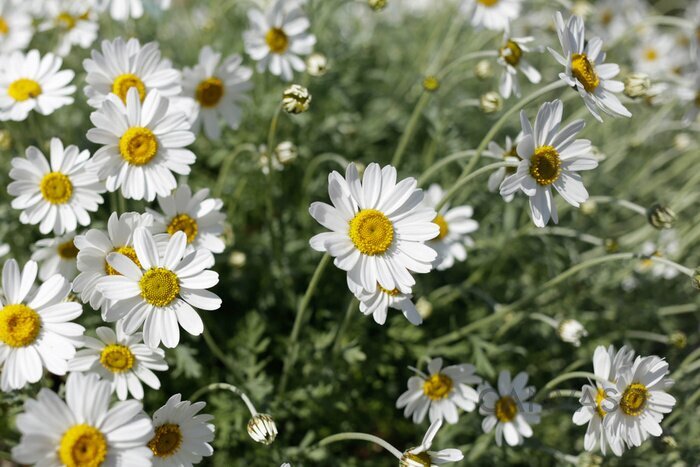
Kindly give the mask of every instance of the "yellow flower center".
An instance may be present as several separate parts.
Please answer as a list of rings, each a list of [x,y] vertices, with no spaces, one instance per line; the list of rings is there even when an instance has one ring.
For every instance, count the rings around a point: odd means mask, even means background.
[[[519,63],[522,56],[522,50],[518,44],[512,40],[508,40],[505,46],[501,47],[499,52],[501,57],[511,66],[516,67]]]
[[[694,101],[694,105],[697,107],[700,107],[700,92],[698,92],[695,97]]]
[[[131,127],[120,138],[119,146],[122,157],[131,164],[139,166],[147,164],[155,157],[158,151],[158,141],[156,137],[150,129],[143,127]]]
[[[128,347],[120,344],[112,344],[105,346],[100,355],[100,362],[104,368],[113,373],[123,373],[132,369],[135,361],[134,355]]]
[[[614,17],[613,13],[610,9],[606,9],[602,11],[600,18],[601,23],[605,26],[609,25],[612,21]]]
[[[21,78],[14,81],[8,86],[8,95],[16,101],[21,102],[39,96],[42,92],[42,87],[37,81],[25,78]]]
[[[561,173],[561,160],[559,154],[553,146],[541,146],[536,149],[530,160],[529,172],[539,185],[545,186],[554,183],[559,177]]]
[[[496,401],[495,408],[495,414],[497,418],[500,422],[505,423],[512,421],[518,413],[518,409],[517,404],[513,398],[509,396],[503,396]]]
[[[392,243],[394,236],[394,230],[393,225],[389,219],[380,211],[373,209],[363,209],[356,214],[349,224],[349,234],[350,238],[358,250],[363,254],[372,256],[384,253],[388,250]]]
[[[446,375],[439,373],[431,375],[428,379],[426,379],[423,385],[423,392],[430,400],[440,400],[446,398],[452,390],[454,385],[452,379]]]
[[[179,214],[172,218],[166,229],[168,234],[172,235],[179,231],[185,232],[187,239],[187,243],[192,243],[198,234],[198,225],[195,219],[191,218],[188,214]]]
[[[382,287],[381,285],[377,284],[377,287],[379,291],[393,297],[398,296],[401,292],[396,288],[389,290]]]
[[[653,48],[649,47],[644,50],[644,54],[643,55],[645,59],[645,60],[653,62],[654,60],[655,62],[658,57],[658,52]]]
[[[58,451],[58,455],[62,464],[68,467],[98,467],[105,461],[108,449],[106,438],[99,429],[86,424],[79,424],[71,427],[63,434]]]
[[[8,34],[9,30],[9,27],[5,19],[1,16],[0,17],[0,34],[4,35]]]
[[[26,305],[22,304],[12,304],[4,306],[0,311],[0,341],[13,348],[25,347],[35,342],[41,329],[41,319],[37,312]]]
[[[142,267],[139,261],[136,253],[134,248],[129,246],[122,246],[114,249],[113,252],[119,253],[127,257],[131,260],[140,268]],[[120,273],[109,264],[109,263],[105,261],[105,272],[109,275],[120,275]]]
[[[73,240],[69,240],[58,245],[57,250],[59,257],[65,260],[71,260],[76,258],[79,252],[79,251],[75,245]]]
[[[432,463],[432,460],[430,456],[427,452],[416,453],[405,452],[402,457],[400,461],[400,467],[415,467],[417,463],[417,465],[421,467],[431,467]]]
[[[286,34],[282,29],[278,28],[272,28],[266,33],[265,40],[268,46],[273,53],[280,54],[284,53],[287,49],[289,44],[288,36]]]
[[[574,54],[572,57],[572,73],[583,86],[586,91],[590,93],[594,91],[599,86],[600,81],[592,65],[585,54]]]
[[[179,292],[180,288],[177,275],[173,272],[167,269],[159,267],[153,267],[144,273],[139,282],[141,291],[141,295],[146,302],[157,307],[164,307],[168,305],[175,299]]]
[[[127,92],[133,87],[137,89],[141,103],[145,99],[146,93],[146,89],[144,84],[139,77],[131,73],[126,73],[116,77],[113,83],[112,92],[121,98],[122,101],[126,103]]]
[[[479,4],[480,3],[488,7],[491,7],[495,5],[500,1],[498,0],[477,0]]]
[[[148,446],[156,457],[166,458],[172,455],[178,451],[182,443],[183,437],[179,425],[167,423],[156,428],[154,437],[149,441]]]
[[[198,84],[195,94],[196,100],[204,107],[214,107],[219,103],[225,92],[225,88],[221,79],[214,77],[209,77]]]
[[[648,397],[648,389],[643,384],[634,382],[628,386],[623,393],[620,402],[620,408],[626,415],[635,416],[639,416],[644,410]]]
[[[65,29],[70,30],[74,28],[76,24],[76,19],[77,18],[66,12],[61,12],[56,18],[56,23],[60,26],[64,27]]]
[[[602,407],[602,403],[605,398],[605,392],[602,388],[598,388],[597,390],[596,399],[596,411],[601,418],[605,417],[606,412],[605,411]]]
[[[72,197],[73,186],[71,181],[65,174],[58,172],[50,172],[43,177],[40,183],[40,190],[42,195],[45,200],[52,204],[66,204]]]
[[[444,239],[448,235],[449,231],[448,225],[444,217],[440,214],[438,214],[433,221],[439,228],[439,233],[435,239],[440,240]]]

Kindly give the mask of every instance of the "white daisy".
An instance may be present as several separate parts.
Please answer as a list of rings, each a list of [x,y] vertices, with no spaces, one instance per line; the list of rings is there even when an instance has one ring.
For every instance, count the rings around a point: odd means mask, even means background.
[[[131,18],[137,19],[143,17],[144,9],[142,0],[104,0],[98,4],[103,12],[109,9],[110,16],[115,20],[120,21],[125,21]],[[171,0],[156,0],[151,3],[159,8],[164,10],[170,7]]]
[[[79,303],[66,301],[71,286],[61,275],[54,275],[33,291],[37,272],[37,264],[33,261],[27,262],[21,273],[15,260],[11,259],[4,264],[2,274],[3,296],[0,301],[0,364],[4,364],[0,377],[0,390],[5,391],[22,388],[28,383],[34,383],[40,380],[43,374],[43,368],[56,375],[64,375],[67,370],[67,363],[74,355],[84,330],[83,326],[70,322],[82,314],[82,308]]]
[[[432,423],[426,433],[420,445],[404,452],[400,460],[400,467],[435,467],[446,463],[457,462],[463,459],[463,453],[458,449],[453,448],[436,451],[430,451],[433,441],[443,422],[439,419]]]
[[[542,104],[535,120],[534,131],[523,110],[520,115],[523,134],[523,138],[517,147],[518,156],[522,159],[518,165],[516,173],[507,177],[502,183],[500,189],[501,195],[510,195],[521,189],[529,198],[533,223],[539,227],[544,227],[551,217],[555,224],[559,220],[551,189],[552,187],[570,204],[577,207],[589,197],[578,171],[594,169],[599,164],[592,153],[590,140],[575,139],[576,135],[585,125],[584,120],[576,120],[560,130],[559,127],[562,119],[563,103],[559,100]]]
[[[19,445],[12,449],[13,459],[23,464],[32,464],[50,467],[69,466],[116,466],[147,467],[151,465],[152,454],[146,444],[153,435],[153,427],[150,418],[143,412],[141,403],[133,400],[119,402],[110,407],[111,388],[108,382],[99,380],[96,374],[71,373],[67,379],[65,401],[50,389],[42,388],[35,399],[28,399],[24,405],[24,412],[17,416],[16,424],[22,435]]]
[[[495,429],[496,445],[501,446],[504,437],[508,445],[515,446],[523,443],[524,439],[533,436],[531,425],[540,423],[541,404],[527,401],[535,394],[535,387],[527,386],[528,376],[525,372],[519,372],[511,382],[510,371],[500,371],[497,390],[491,387],[489,383],[485,383],[478,388],[481,403],[479,410],[480,414],[485,415],[482,425],[484,432],[488,433]]]
[[[91,53],[91,58],[83,60],[83,66],[87,74],[85,79],[87,84],[84,90],[90,106],[99,108],[110,93],[116,94],[125,103],[129,89],[133,88],[137,89],[139,97],[142,103],[151,90],[158,90],[161,96],[172,97],[179,95],[181,91],[179,72],[173,68],[169,60],[161,58],[161,54],[157,42],[151,42],[141,46],[138,40],[133,38],[126,42],[119,37],[112,41],[103,41],[101,45],[101,52],[94,49]]]
[[[347,165],[345,178],[335,171],[329,175],[329,194],[333,206],[319,202],[312,203],[309,210],[312,217],[333,232],[324,232],[313,237],[310,241],[311,247],[317,251],[327,252],[335,258],[334,264],[341,269],[347,271],[353,282],[361,284],[367,291],[375,291],[377,284],[387,290],[397,290],[409,294],[415,281],[409,272],[428,273],[438,253],[424,243],[438,235],[439,227],[431,221],[436,217],[435,211],[422,205],[423,195],[414,178],[408,178],[396,183],[397,174],[394,166],[381,167],[375,163],[368,164],[361,182],[355,163]]]
[[[43,12],[44,20],[39,26],[40,31],[56,30],[59,35],[58,43],[55,50],[57,55],[64,57],[68,55],[73,45],[86,49],[90,47],[97,37],[99,27],[92,0],[52,0],[45,3]]]
[[[492,141],[488,143],[487,149],[484,153],[484,155],[496,158],[501,158],[507,162],[517,162],[521,160],[517,153],[517,146],[522,139],[522,132],[513,140],[507,135],[504,148]],[[501,184],[506,177],[515,173],[516,167],[501,167],[492,173],[489,177],[487,186],[490,192],[499,192]],[[513,193],[501,197],[507,202],[511,202],[514,197]]]
[[[306,68],[305,61],[299,56],[311,54],[316,41],[315,36],[307,32],[310,26],[308,18],[295,0],[276,0],[269,5],[264,13],[257,9],[248,10],[248,17],[251,28],[244,32],[245,49],[252,59],[258,62],[257,66],[258,72],[264,72],[267,68],[273,75],[280,76],[287,81],[292,81],[294,71],[303,72]]]
[[[194,121],[193,132],[198,133],[202,127],[207,138],[214,140],[220,139],[221,132],[220,119],[222,116],[229,128],[237,129],[241,121],[242,113],[239,103],[250,99],[245,93],[253,87],[251,80],[252,69],[242,66],[242,56],[234,54],[221,61],[221,53],[215,52],[209,46],[205,46],[200,51],[198,64],[192,68],[184,68],[183,73],[183,95],[191,97],[198,105],[198,118]]]
[[[463,9],[471,13],[471,24],[476,28],[484,27],[491,30],[506,30],[511,22],[520,16],[522,0],[465,0],[463,3]]]
[[[668,34],[662,34],[656,30],[651,30],[646,32],[637,45],[631,51],[631,59],[634,71],[644,73],[653,78],[665,77],[673,74],[676,67],[680,65],[679,58],[685,59],[685,54],[678,55],[674,53],[679,49],[675,38]]]
[[[583,324],[574,319],[562,319],[557,326],[557,333],[562,341],[572,344],[575,347],[580,347],[582,338],[583,338],[589,335]]]
[[[12,52],[25,49],[29,44],[33,34],[31,17],[25,9],[24,4],[14,0],[0,0],[0,56]]]
[[[88,336],[84,336],[84,345],[86,349],[79,350],[69,363],[68,370],[74,372],[93,372],[98,374],[101,378],[111,382],[111,390],[116,393],[119,400],[126,400],[129,392],[134,399],[142,400],[144,395],[142,382],[153,389],[158,390],[161,383],[152,370],[161,371],[167,370],[168,366],[164,359],[164,351],[158,348],[154,349],[149,347],[142,343],[142,333],[137,333],[130,335],[124,332],[122,324],[118,322],[116,326],[116,332],[108,327],[98,327],[96,331],[99,340]]]
[[[637,0],[601,0],[596,2],[594,7],[591,10],[589,18],[591,22],[592,28],[595,33],[606,40],[616,40],[627,33],[645,17],[648,16],[648,6],[645,2]]]
[[[432,424],[443,419],[452,425],[458,421],[458,407],[467,412],[474,411],[479,400],[479,393],[470,385],[479,383],[483,380],[475,374],[475,366],[468,364],[461,364],[442,367],[442,358],[434,358],[428,364],[428,376],[420,371],[418,376],[411,376],[408,381],[408,390],[400,396],[396,403],[396,408],[404,408],[404,417],[411,417],[414,423],[421,423],[427,413]]]
[[[155,434],[148,444],[153,454],[153,467],[188,467],[201,462],[204,457],[210,457],[213,453],[213,449],[210,443],[213,441],[215,428],[211,422],[214,416],[199,413],[205,406],[205,402],[198,402],[182,401],[180,393],[169,398],[165,405],[157,410],[153,416],[153,423],[155,430]]]
[[[539,83],[541,80],[541,75],[538,70],[527,61],[524,57],[525,53],[532,51],[527,44],[534,40],[532,36],[518,38],[510,37],[508,31],[504,36],[504,44],[499,50],[498,63],[504,67],[499,86],[499,91],[504,98],[508,98],[513,94],[518,97],[520,96],[520,88],[517,74],[519,69],[524,74],[531,83]]]
[[[76,258],[78,254],[78,250],[74,243],[75,233],[70,233],[60,237],[41,239],[35,243],[36,250],[31,254],[31,259],[39,264],[39,280],[46,281],[50,277],[56,274],[60,274],[68,281],[72,281],[77,274],[77,263]]]
[[[5,56],[3,61],[13,66],[0,67],[0,121],[24,121],[32,110],[42,115],[49,115],[59,108],[73,103],[74,99],[72,95],[75,91],[75,86],[69,85],[75,74],[72,70],[59,70],[62,64],[62,59],[52,53],[48,53],[41,57],[38,50],[30,50],[27,54],[17,51]]]
[[[196,156],[185,147],[193,142],[195,138],[189,127],[184,114],[174,112],[170,109],[169,100],[160,95],[158,91],[150,91],[142,104],[137,88],[130,88],[127,95],[126,105],[120,98],[113,94],[108,95],[101,108],[91,114],[90,118],[95,127],[86,132],[89,141],[104,145],[94,153],[90,167],[96,170],[101,179],[106,179],[107,190],[111,192],[121,189],[122,196],[129,199],[152,201],[157,195],[168,196],[177,185],[173,172],[182,175],[190,174],[190,165],[195,162]]]
[[[436,251],[438,255],[433,265],[437,270],[445,270],[451,268],[456,261],[465,261],[467,257],[466,247],[470,247],[474,244],[473,240],[468,234],[476,231],[479,226],[478,222],[472,219],[473,207],[466,205],[450,208],[449,204],[445,204],[438,213],[433,221],[439,228],[439,234],[427,244]],[[432,184],[426,192],[424,200],[426,207],[435,208],[443,198],[444,192],[438,184]]]
[[[166,197],[158,196],[158,202],[163,214],[147,209],[149,213],[153,215],[154,221],[152,233],[166,233],[170,235],[180,231],[184,232],[187,237],[187,242],[190,247],[195,249],[204,248],[214,253],[222,253],[226,245],[222,237],[224,229],[225,214],[221,212],[223,201],[217,198],[208,198],[210,190],[206,188],[199,190],[193,195],[188,185],[180,185],[173,193]]]
[[[134,233],[134,247],[140,267],[122,253],[112,253],[107,256],[107,263],[122,275],[111,275],[98,280],[97,289],[108,299],[114,301],[106,311],[105,318],[108,322],[124,318],[124,332],[133,333],[143,325],[143,337],[147,345],[154,348],[162,341],[166,347],[173,348],[178,344],[180,336],[178,324],[191,335],[200,335],[203,330],[203,322],[192,306],[205,310],[217,310],[221,305],[221,298],[207,290],[218,283],[218,273],[206,269],[213,264],[209,250],[199,249],[186,254],[186,235],[182,232],[175,233],[168,241],[164,253],[160,254],[154,238],[144,227],[138,227]]]
[[[556,12],[555,19],[559,40],[563,50],[563,56],[551,48],[547,48],[557,61],[566,68],[566,72],[559,75],[566,84],[577,90],[587,108],[596,119],[602,122],[598,109],[609,115],[631,117],[631,113],[623,106],[615,94],[624,91],[624,83],[612,79],[620,72],[619,65],[610,63],[604,63],[606,55],[602,50],[603,42],[598,36],[585,41],[585,32],[583,20],[576,16],[571,16],[565,25],[561,12]]]
[[[376,289],[372,291],[365,290],[360,284],[353,282],[348,274],[347,279],[348,288],[360,302],[359,308],[362,313],[366,315],[372,315],[376,323],[383,325],[386,321],[388,308],[396,309],[401,311],[409,322],[415,325],[422,325],[422,320],[412,300],[412,295],[409,293],[402,293],[397,289],[387,290],[377,284]]]
[[[669,257],[673,258],[678,253],[680,246],[678,236],[676,231],[672,229],[662,231],[659,235],[658,242],[646,241],[642,244],[641,254],[648,257],[639,262],[636,268],[637,272],[644,273],[651,272],[652,276],[665,279],[672,279],[678,276],[680,273],[677,268],[652,260],[651,257]]]

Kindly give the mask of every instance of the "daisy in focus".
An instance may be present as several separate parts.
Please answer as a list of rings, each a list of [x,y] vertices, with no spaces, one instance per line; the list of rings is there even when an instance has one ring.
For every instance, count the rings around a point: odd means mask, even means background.
[[[12,449],[12,458],[19,463],[50,466],[119,466],[150,467],[152,454],[145,444],[153,435],[153,428],[150,418],[143,412],[141,403],[133,400],[119,402],[110,407],[111,388],[108,382],[99,380],[96,374],[71,373],[67,378],[65,401],[50,389],[42,388],[35,399],[28,399],[24,405],[24,412],[18,415],[16,424],[22,435],[19,445]]]
[[[213,449],[210,443],[214,440],[214,426],[211,422],[214,416],[199,413],[205,406],[205,402],[197,402],[183,401],[180,394],[176,394],[169,399],[165,405],[157,410],[153,416],[153,423],[156,435],[147,443],[153,454],[153,467],[190,466],[200,463],[204,457],[210,457],[213,453]]]
[[[0,0],[0,56],[12,52],[25,49],[29,44],[32,38],[33,33],[31,16],[25,10],[24,5],[12,0]]]
[[[316,42],[316,37],[308,32],[310,22],[297,1],[293,0],[275,0],[268,5],[265,12],[255,9],[249,10],[248,17],[250,24],[250,29],[244,32],[245,49],[249,56],[257,62],[257,71],[263,73],[267,68],[274,76],[280,76],[286,81],[292,81],[294,71],[303,72],[306,68],[306,63],[301,57],[311,53]]]
[[[385,324],[389,307],[401,311],[406,318],[411,324],[418,325],[422,324],[422,319],[417,310],[412,300],[412,295],[409,293],[402,293],[397,289],[387,290],[378,285],[374,291],[367,291],[359,284],[352,281],[348,274],[347,279],[348,288],[360,302],[359,309],[365,315],[372,315],[376,323],[381,325]]]
[[[521,9],[522,0],[464,0],[462,9],[471,13],[471,24],[476,28],[483,27],[490,30],[506,30],[511,22],[519,17]]]
[[[90,118],[95,127],[87,131],[88,140],[103,146],[95,152],[89,167],[97,172],[99,177],[106,180],[106,188],[110,193],[120,189],[123,196],[128,199],[152,201],[157,195],[168,196],[177,185],[173,172],[182,175],[187,175],[196,158],[194,154],[185,147],[194,142],[195,136],[189,129],[185,114],[172,111],[168,99],[152,90],[141,103],[137,88],[129,88],[126,103],[114,94],[109,95],[100,109],[92,113]]]
[[[509,162],[518,162],[522,160],[517,153],[517,145],[522,138],[522,132],[513,140],[510,136],[506,136],[505,142],[505,146],[503,147],[493,141],[489,142],[487,149],[484,153],[485,156],[500,158],[504,161]],[[506,177],[514,174],[516,171],[516,167],[500,167],[489,176],[488,183],[488,188],[490,192],[499,192],[501,184]],[[510,194],[503,196],[504,201],[509,202],[514,198],[514,194]]]
[[[116,332],[108,327],[97,327],[96,332],[99,339],[84,335],[84,344],[86,348],[78,351],[75,356],[69,363],[69,372],[93,372],[111,383],[112,392],[116,392],[118,400],[126,400],[129,394],[134,398],[140,400],[144,397],[143,383],[155,390],[160,389],[160,381],[153,371],[166,371],[168,366],[164,359],[164,350],[157,348],[153,349],[143,344],[141,332],[130,335],[124,332],[122,324],[118,322],[116,326]]]
[[[49,115],[61,107],[72,104],[75,100],[72,96],[75,91],[75,86],[69,84],[76,74],[71,70],[60,70],[62,63],[62,59],[52,53],[48,53],[41,57],[38,50],[31,50],[25,54],[17,50],[3,59],[14,66],[0,67],[0,121],[24,121],[32,110],[42,115]]]
[[[479,393],[470,385],[481,383],[482,379],[475,374],[475,366],[468,364],[451,365],[443,368],[442,358],[435,358],[428,363],[428,375],[419,372],[419,376],[412,376],[408,381],[408,390],[401,395],[396,403],[396,408],[404,408],[404,417],[412,417],[413,423],[420,424],[428,413],[431,423],[444,420],[451,424],[458,422],[458,407],[467,412],[474,411],[479,400]]]
[[[311,216],[322,225],[332,231],[315,235],[309,242],[314,250],[328,253],[335,258],[334,263],[337,267],[348,272],[351,280],[370,292],[375,290],[378,284],[386,290],[409,293],[415,281],[410,272],[428,273],[438,253],[424,243],[440,234],[438,225],[432,222],[436,215],[435,211],[422,205],[423,193],[417,186],[416,180],[410,177],[396,183],[397,176],[396,169],[390,165],[382,168],[376,163],[368,164],[361,181],[355,163],[347,165],[345,178],[335,171],[329,175],[329,194],[333,206],[319,202],[312,203],[309,209]]]
[[[39,264],[39,280],[46,281],[50,277],[56,274],[59,274],[69,281],[73,280],[77,274],[77,260],[78,250],[74,243],[75,234],[71,233],[60,237],[48,238],[38,240],[35,244],[36,249],[32,254],[31,259]]]
[[[504,67],[499,84],[499,91],[502,96],[507,99],[513,94],[520,98],[520,88],[517,74],[519,69],[524,74],[531,83],[535,84],[541,82],[541,75],[538,70],[527,61],[522,55],[532,50],[527,45],[535,39],[531,36],[518,38],[510,37],[507,32],[504,36],[504,44],[499,50],[498,63]]]
[[[183,94],[194,99],[198,107],[198,116],[194,123],[192,130],[197,134],[203,126],[205,135],[212,140],[219,140],[221,135],[220,119],[223,118],[229,128],[234,129],[238,128],[242,118],[241,102],[250,99],[245,93],[254,87],[251,81],[252,70],[242,65],[242,56],[234,54],[221,61],[222,53],[214,52],[209,46],[205,46],[200,51],[198,64],[192,68],[184,68],[183,73]]]
[[[56,54],[62,57],[67,56],[74,45],[84,49],[89,48],[97,37],[99,26],[97,22],[97,16],[93,8],[93,0],[53,0],[45,2],[43,14],[46,19],[37,27],[41,31],[56,30],[59,35],[59,41],[55,49]]]
[[[458,449],[453,448],[436,451],[430,451],[431,446],[434,439],[442,425],[442,420],[438,420],[432,422],[423,439],[420,445],[404,452],[399,464],[403,467],[431,467],[448,463],[458,462],[464,458],[463,453]]]
[[[521,190],[529,197],[532,220],[537,227],[544,227],[552,219],[554,223],[558,222],[557,211],[552,192],[552,187],[571,205],[577,207],[589,197],[581,177],[577,172],[596,168],[598,163],[592,152],[590,140],[576,139],[577,133],[581,131],[585,125],[584,120],[577,120],[559,130],[563,112],[563,104],[559,99],[542,105],[539,110],[533,128],[523,110],[520,115],[523,134],[523,138],[517,147],[518,156],[522,159],[519,163],[516,173],[507,177],[501,184],[500,192],[503,197]]]

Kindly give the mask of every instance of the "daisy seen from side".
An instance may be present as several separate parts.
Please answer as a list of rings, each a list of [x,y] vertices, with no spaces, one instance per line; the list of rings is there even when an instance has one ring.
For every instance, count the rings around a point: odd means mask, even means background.
[[[400,467],[434,467],[447,463],[458,462],[464,458],[463,454],[459,449],[453,448],[445,449],[438,451],[431,451],[432,444],[436,435],[444,422],[440,419],[431,423],[420,445],[409,449],[404,452],[400,460]]]
[[[378,283],[375,291],[367,291],[359,284],[354,282],[347,275],[347,283],[350,290],[360,302],[359,307],[360,311],[365,315],[372,315],[375,322],[381,325],[385,324],[389,307],[401,311],[406,318],[411,324],[418,325],[422,324],[422,319],[417,310],[412,300],[412,295],[409,293],[402,293],[398,289],[388,290],[384,289]]]
[[[536,84],[541,81],[541,75],[537,69],[527,61],[524,55],[531,51],[528,44],[534,41],[534,37],[528,36],[519,38],[511,37],[507,31],[504,37],[503,44],[498,53],[498,63],[503,66],[503,72],[499,84],[499,91],[502,96],[507,99],[513,94],[518,97],[521,95],[518,77],[518,71],[522,72],[531,83]]]
[[[77,274],[77,260],[78,250],[74,243],[75,234],[71,233],[60,237],[41,239],[35,243],[35,250],[30,258],[39,264],[39,280],[46,281],[50,277],[56,274],[59,274],[69,281],[73,280]]]

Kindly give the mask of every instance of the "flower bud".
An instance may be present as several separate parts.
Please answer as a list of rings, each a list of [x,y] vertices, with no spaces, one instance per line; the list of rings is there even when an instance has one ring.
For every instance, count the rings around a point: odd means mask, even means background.
[[[489,79],[494,76],[494,72],[493,67],[490,61],[486,60],[481,60],[475,65],[474,73],[477,78],[481,80],[485,80]]]
[[[11,148],[12,144],[12,138],[11,133],[7,130],[0,130],[0,150],[8,150]]]
[[[690,147],[693,142],[693,138],[686,133],[679,133],[674,136],[673,140],[673,144],[676,150],[682,152],[686,150]]]
[[[278,433],[276,425],[271,416],[266,414],[257,414],[248,422],[247,431],[252,439],[257,442],[265,445],[269,445],[273,443]]]
[[[676,219],[676,214],[669,208],[659,204],[655,204],[647,210],[647,216],[649,223],[655,228],[660,230],[673,228],[672,227]]]
[[[619,242],[614,238],[605,238],[604,241],[604,247],[606,252],[609,253],[614,253],[618,251],[619,251]]]
[[[284,91],[282,104],[285,111],[292,114],[298,114],[307,111],[309,108],[312,97],[307,88],[296,84],[295,84]]]
[[[591,200],[587,200],[580,204],[580,206],[581,212],[586,215],[591,215],[595,213],[597,209],[597,203]]]
[[[281,164],[286,165],[294,161],[297,157],[298,153],[297,148],[293,143],[288,141],[279,143],[275,150],[276,155],[278,160]]]
[[[422,84],[425,91],[429,92],[433,92],[437,90],[439,88],[440,84],[440,83],[437,77],[433,75],[430,75],[425,77]]]
[[[560,322],[557,329],[557,333],[562,341],[570,343],[576,347],[580,346],[582,338],[589,334],[581,323],[574,319],[565,319]]]
[[[500,111],[503,105],[503,99],[497,92],[491,91],[481,96],[480,101],[480,107],[483,112],[488,114],[493,113]]]
[[[325,75],[328,69],[328,65],[326,56],[322,54],[318,53],[313,53],[307,57],[306,63],[307,67],[307,71],[311,76],[318,77]]]
[[[645,96],[651,87],[651,82],[649,76],[643,73],[630,73],[624,80],[624,94],[628,97],[633,98],[637,98]]]
[[[691,279],[692,283],[695,288],[700,290],[700,268],[696,268],[694,272],[693,276]]]
[[[247,258],[245,253],[241,251],[233,250],[229,256],[229,263],[232,267],[237,268],[242,268],[246,265]]]
[[[571,9],[571,13],[584,19],[590,15],[594,10],[593,6],[587,1],[580,0],[573,3]]]
[[[417,301],[415,305],[418,313],[421,317],[421,318],[426,319],[432,315],[433,309],[432,303],[424,297],[420,297]]]
[[[679,349],[684,349],[687,345],[687,335],[681,331],[673,331],[669,336],[669,340],[670,344]]]
[[[578,460],[576,464],[577,467],[600,467],[603,463],[603,458],[599,455],[587,452],[583,452],[578,456]]]
[[[384,9],[388,4],[388,0],[368,0],[368,5],[375,11],[380,11]]]

